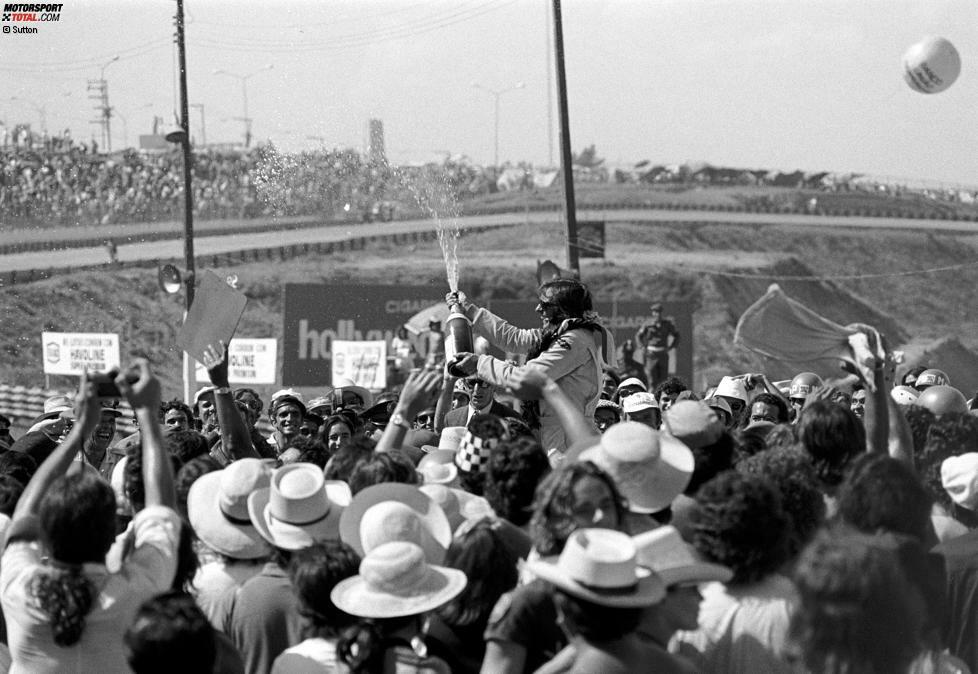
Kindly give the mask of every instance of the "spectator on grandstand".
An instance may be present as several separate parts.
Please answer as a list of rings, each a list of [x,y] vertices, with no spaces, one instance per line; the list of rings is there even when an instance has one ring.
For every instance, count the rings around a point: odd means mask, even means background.
[[[450,305],[458,304],[472,321],[475,334],[484,336],[494,345],[507,351],[529,354],[526,368],[539,369],[549,376],[591,424],[600,393],[600,373],[605,362],[613,358],[613,351],[604,354],[605,347],[614,345],[610,335],[598,322],[587,286],[574,279],[559,279],[541,285],[536,310],[544,323],[541,329],[517,329],[489,312],[472,304],[460,293],[450,293],[446,299]],[[542,444],[546,450],[566,451],[570,444],[551,404],[544,400],[538,403],[529,400],[524,404],[523,415],[533,428],[540,427]],[[470,375],[478,374],[481,378],[497,385],[506,385],[516,367],[487,355],[456,354],[456,367]]]
[[[115,532],[115,501],[111,488],[89,468],[79,467],[66,474],[74,458],[98,424],[101,413],[95,385],[83,375],[77,402],[78,421],[67,438],[38,469],[17,506],[0,567],[0,600],[7,625],[14,671],[45,671],[80,667],[88,671],[121,671],[127,669],[120,634],[129,626],[139,605],[154,594],[169,589],[177,564],[180,518],[172,509],[175,504],[172,474],[157,419],[160,402],[160,385],[145,361],[137,360],[133,367],[139,378],[131,384],[123,374],[114,381],[133,408],[143,430],[144,476],[146,508],[134,518],[135,543],[119,574],[106,572],[104,561]],[[43,538],[55,564],[43,564],[38,542]]]

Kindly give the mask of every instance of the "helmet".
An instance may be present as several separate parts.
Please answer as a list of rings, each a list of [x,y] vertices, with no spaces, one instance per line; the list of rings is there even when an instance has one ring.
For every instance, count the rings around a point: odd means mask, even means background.
[[[929,387],[919,395],[915,403],[929,410],[937,416],[950,412],[957,412],[964,413],[968,412],[968,405],[963,394],[953,387],[945,385],[935,385]]]
[[[900,385],[891,389],[890,394],[893,400],[897,403],[903,405],[907,405],[915,403],[919,396],[919,392],[910,386]]]
[[[935,368],[931,368],[920,373],[913,385],[919,392],[929,387],[938,385],[949,386],[950,382],[948,375],[944,372]]]
[[[819,376],[811,372],[803,372],[796,375],[790,382],[788,395],[789,399],[794,398],[806,399],[813,391],[822,386],[823,382]]]

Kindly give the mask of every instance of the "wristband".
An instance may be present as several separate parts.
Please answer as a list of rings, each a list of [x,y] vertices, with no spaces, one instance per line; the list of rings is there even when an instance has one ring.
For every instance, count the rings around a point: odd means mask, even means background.
[[[400,412],[395,412],[389,420],[389,424],[400,427],[406,430],[410,430],[410,426],[403,416]]]
[[[213,392],[216,394],[223,394],[227,395],[232,393],[232,390],[228,387],[224,386],[226,387],[219,387]]]

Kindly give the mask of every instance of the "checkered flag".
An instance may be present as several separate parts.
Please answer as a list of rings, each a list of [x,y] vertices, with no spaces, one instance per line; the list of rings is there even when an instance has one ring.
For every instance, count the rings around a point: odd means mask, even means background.
[[[499,438],[483,438],[473,435],[471,431],[467,431],[461,441],[455,456],[455,463],[461,471],[474,472],[485,472],[491,451],[499,444]]]

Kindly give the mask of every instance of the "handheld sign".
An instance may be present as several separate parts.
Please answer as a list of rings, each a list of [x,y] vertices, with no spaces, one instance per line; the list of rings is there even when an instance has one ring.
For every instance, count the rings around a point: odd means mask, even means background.
[[[243,314],[247,299],[244,294],[229,287],[226,282],[210,271],[205,271],[185,321],[177,336],[176,343],[193,358],[198,361],[203,361],[206,349],[209,345],[220,351],[219,342],[229,343]]]
[[[372,390],[382,390],[386,388],[386,364],[387,346],[386,342],[381,340],[371,341],[350,341],[332,340],[332,381],[336,382],[342,379],[351,379],[356,384]]]

